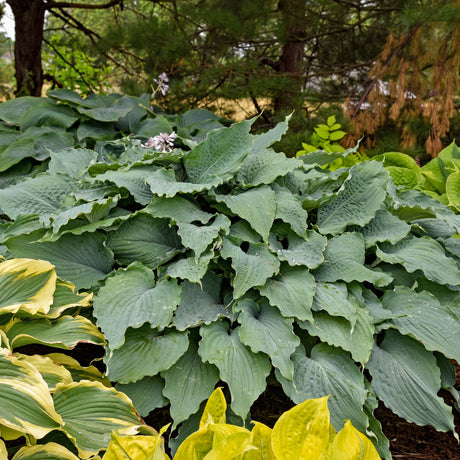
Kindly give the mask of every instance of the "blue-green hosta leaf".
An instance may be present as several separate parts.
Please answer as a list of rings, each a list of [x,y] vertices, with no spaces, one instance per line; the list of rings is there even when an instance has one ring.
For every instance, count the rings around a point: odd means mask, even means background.
[[[35,232],[29,235],[15,237],[5,242],[9,250],[15,257],[26,257],[47,260],[53,264],[59,277],[71,281],[75,286],[77,290],[91,287],[95,282],[104,278],[112,269],[114,262],[113,253],[104,246],[105,238],[102,234],[91,233],[83,236],[63,235],[59,240],[52,242],[35,242],[39,237]]]
[[[370,270],[370,269],[364,266],[365,258],[365,249],[364,240],[361,234],[357,233],[344,233],[344,234],[331,238],[328,242],[324,255],[325,262],[313,271],[317,281],[332,282],[342,280],[347,282],[356,281],[362,282],[367,281],[379,286],[386,286],[392,281],[392,277],[388,274]]]
[[[400,335],[397,331],[388,330],[380,345],[375,344],[369,361],[366,366],[372,375],[372,384],[376,394],[393,412],[411,422],[420,425],[430,425],[440,431],[455,431],[453,416],[451,410],[437,394],[441,387],[440,371],[433,353],[425,349],[422,344],[409,337]]]
[[[307,230],[306,239],[293,234],[288,235],[288,249],[283,249],[282,245],[276,245],[276,251],[280,260],[285,261],[292,266],[305,266],[311,269],[317,268],[319,266],[324,262],[324,257],[323,253],[327,244],[327,238],[312,230]]]
[[[283,376],[288,380],[292,380],[294,371],[293,362],[289,359],[301,341],[293,332],[293,320],[284,318],[277,309],[273,307],[265,301],[257,303],[250,299],[243,299],[237,303],[234,309],[239,312],[238,321],[241,325],[239,329],[239,335],[242,343],[250,348],[255,353],[263,352],[269,356],[273,365],[278,368]]]
[[[277,257],[273,255],[267,245],[260,243],[255,244],[250,243],[246,253],[240,247],[235,245],[228,239],[224,238],[222,246],[221,256],[225,259],[230,258],[232,266],[235,271],[235,276],[232,280],[232,285],[234,289],[233,295],[235,299],[240,297],[248,290],[252,287],[264,285],[267,279],[279,271],[279,261]]]
[[[443,220],[436,218],[426,218],[422,219],[416,219],[411,222],[412,226],[412,233],[418,236],[428,236],[434,239],[447,238],[453,236],[457,233],[456,229]]]
[[[154,328],[165,328],[171,321],[174,311],[181,301],[181,289],[176,280],[164,280],[156,283],[154,272],[146,267],[139,263],[134,263],[127,268],[119,270],[111,277],[107,279],[105,284],[94,299],[94,314],[97,319],[97,323],[104,333],[109,342],[112,351],[123,345],[125,332],[129,327],[138,328],[147,322]]]
[[[133,106],[132,101],[131,101],[124,97],[116,98],[109,96],[113,99],[110,101],[107,99],[108,104],[101,104],[96,107],[92,108],[86,108],[82,106],[77,107],[78,112],[89,117],[90,118],[98,121],[107,122],[114,122],[125,116],[132,110]]]
[[[275,219],[279,219],[284,222],[289,224],[294,232],[299,236],[303,238],[306,236],[307,228],[307,221],[308,213],[303,208],[301,199],[297,196],[291,193],[289,189],[280,186],[275,183],[270,185],[274,191],[276,196],[275,200],[276,204],[276,212]]]
[[[306,267],[291,267],[283,265],[278,275],[274,278],[270,279],[259,288],[260,293],[268,299],[271,305],[276,306],[284,317],[291,318],[295,318],[299,320],[306,320],[312,318],[311,306],[316,287],[314,278]]]
[[[9,239],[14,237],[23,235],[27,235],[37,230],[43,230],[43,224],[39,221],[39,216],[34,214],[30,215],[25,214],[23,215],[19,215],[14,221],[10,222],[2,229],[1,240],[2,242],[6,242]]]
[[[157,408],[166,406],[168,404],[168,400],[163,396],[164,380],[160,375],[145,377],[138,381],[126,384],[117,384],[116,389],[126,394],[131,400],[137,412],[141,417],[145,417],[153,410]]]
[[[410,232],[411,228],[406,222],[393,215],[388,211],[380,208],[373,219],[363,227],[355,226],[351,226],[346,230],[360,233],[363,235],[365,243],[365,247],[368,248],[374,245],[378,242],[388,241],[394,244],[403,239]]]
[[[50,126],[59,127],[67,129],[76,122],[79,118],[78,114],[70,107],[62,104],[54,104],[45,100],[38,104],[37,104],[30,108],[23,116],[20,126],[21,132],[33,126]]]
[[[3,349],[0,353],[0,424],[17,431],[29,434],[39,439],[54,429],[59,428],[63,423],[61,417],[56,411],[47,384],[39,372],[33,365],[14,356],[8,356],[8,351]]]
[[[228,234],[229,232],[231,221],[224,215],[218,214],[210,225],[204,226],[200,226],[189,223],[178,223],[178,233],[181,238],[183,246],[194,250],[195,258],[197,258],[218,238],[220,233]]]
[[[208,398],[219,379],[219,372],[216,367],[202,361],[198,353],[198,346],[194,341],[190,340],[189,350],[169,369],[161,373],[165,383],[163,394],[171,402],[171,406],[170,410],[173,421],[173,429],[181,422],[188,419],[190,415],[196,413],[200,407],[201,402]]]
[[[287,132],[288,128],[289,122],[292,116],[292,112],[290,115],[286,116],[284,121],[278,123],[275,127],[264,133],[260,134],[254,136],[254,141],[251,150],[252,153],[257,153],[264,150],[270,146],[274,143],[280,140],[283,135]]]
[[[270,184],[274,182],[277,177],[283,176],[301,167],[303,163],[299,160],[288,158],[282,153],[278,153],[271,149],[265,149],[247,156],[237,174],[237,180],[243,187],[256,186],[263,184]]]
[[[167,266],[166,273],[170,277],[189,281],[193,283],[199,283],[206,273],[208,268],[209,263],[214,256],[214,252],[211,250],[204,253],[199,257],[193,256],[185,257],[171,263]]]
[[[4,102],[0,105],[0,119],[6,122],[19,126],[23,118],[25,113],[34,106],[40,104],[43,100],[40,98],[29,96],[24,96],[22,97],[8,100]]]
[[[217,201],[223,203],[236,215],[244,219],[250,224],[253,229],[261,235],[264,241],[267,241],[276,213],[276,202],[275,204],[276,195],[270,187],[263,185],[235,195],[215,195]]]
[[[48,172],[52,174],[66,174],[75,179],[85,172],[86,172],[91,163],[95,162],[97,158],[97,152],[88,149],[84,149],[71,149],[59,152],[51,152],[50,155],[51,160],[49,161]]]
[[[43,217],[47,216],[55,212],[61,207],[63,200],[66,195],[70,194],[74,186],[73,182],[66,175],[52,175],[47,173],[43,173],[33,178],[28,178],[16,184],[5,189],[0,190],[0,207],[12,220],[23,214],[39,214]]]
[[[148,138],[153,137],[161,133],[169,133],[174,129],[171,123],[165,116],[158,115],[154,118],[150,118],[146,119],[139,123],[136,127],[132,132],[137,137],[143,137]]]
[[[310,335],[319,337],[322,341],[350,352],[355,361],[364,364],[368,361],[374,340],[374,328],[371,317],[364,308],[357,307],[355,324],[353,326],[347,319],[340,317],[334,317],[323,311],[314,312],[312,321],[306,321],[299,324],[303,329],[307,330]]]
[[[271,364],[268,357],[264,354],[251,352],[241,341],[239,335],[239,328],[229,331],[229,325],[223,322],[216,322],[206,326],[201,326],[200,331],[201,339],[198,352],[203,360],[216,365],[220,373],[220,378],[228,384],[232,396],[231,409],[238,415],[244,419],[249,412],[251,405],[266,388],[266,377],[270,374]]]
[[[329,395],[328,404],[331,416],[331,422],[336,430],[343,428],[344,420],[350,419],[355,427],[362,432],[366,432],[368,421],[363,409],[367,396],[363,374],[346,352],[323,343],[315,346],[312,350],[309,359],[301,347],[292,357],[294,364],[294,378],[292,382],[287,381],[276,371],[277,379],[282,383],[284,391],[295,403],[299,404],[307,399],[322,397]]]
[[[117,134],[115,127],[112,123],[105,123],[90,119],[80,122],[77,129],[77,137],[80,142],[87,139],[106,140],[111,140],[115,138]]]
[[[199,205],[181,196],[176,196],[171,198],[167,198],[159,196],[153,196],[148,205],[143,211],[148,213],[157,218],[169,218],[175,223],[186,223],[199,222],[205,225],[213,216],[213,214],[203,211],[199,206]]]
[[[252,145],[253,139],[249,132],[254,119],[232,124],[229,128],[222,128],[210,132],[205,141],[201,143],[184,156],[184,164],[188,179],[192,182],[198,184],[214,183],[219,184],[226,182],[236,174],[246,157],[249,153]]]
[[[123,223],[118,229],[107,233],[107,245],[114,253],[117,259],[120,264],[127,264],[138,261],[150,268],[154,269],[175,257],[174,256],[182,251],[179,237],[174,229],[170,227],[166,219],[158,219],[146,214],[141,213],[135,215],[131,218]]]
[[[135,382],[146,376],[153,376],[168,369],[187,351],[189,343],[187,332],[179,332],[171,328],[166,329],[162,332],[153,329],[147,324],[138,329],[128,329],[125,338],[125,342],[122,347],[115,350],[110,350],[105,360],[108,371],[107,376],[112,380],[121,383],[126,383]]]
[[[424,291],[417,293],[408,288],[399,286],[393,291],[386,292],[382,300],[383,306],[396,316],[390,322],[404,335],[408,335],[418,340],[430,351],[439,351],[451,359],[460,360],[460,322],[447,306],[443,306],[431,293]]]
[[[69,384],[58,384],[53,397],[55,408],[61,416],[64,422],[63,430],[75,444],[81,457],[86,458],[96,454],[102,449],[106,449],[110,441],[112,431],[123,429],[126,434],[137,434],[136,427],[142,423],[135,411],[128,397],[112,388],[108,388],[99,382],[82,381]]]
[[[318,209],[317,224],[320,232],[324,234],[328,233],[335,234],[342,232],[349,225],[355,224],[363,226],[368,223],[375,215],[377,211],[381,206],[386,196],[386,187],[389,177],[388,173],[381,164],[373,161],[368,161],[356,165],[350,168],[348,177],[338,192],[333,198],[322,203]]]
[[[411,237],[403,240],[393,245],[386,243],[381,244],[375,254],[382,260],[394,264],[402,264],[408,272],[412,273],[417,270],[421,270],[427,278],[440,284],[456,285],[460,285],[460,274],[459,265],[451,258],[446,256],[443,247],[436,241],[428,237],[423,237],[419,238]]]
[[[191,283],[186,281],[181,284],[182,288],[182,301],[175,311],[173,324],[178,330],[183,331],[204,324],[209,324],[220,318],[227,317],[231,317],[231,310],[222,303],[220,292],[222,281],[222,277],[215,274],[211,270],[203,277],[201,286],[197,283]]]

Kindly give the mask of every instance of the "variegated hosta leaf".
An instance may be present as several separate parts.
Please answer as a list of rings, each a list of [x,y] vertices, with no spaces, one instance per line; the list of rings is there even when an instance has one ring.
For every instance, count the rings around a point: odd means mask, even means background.
[[[34,343],[52,346],[52,347],[68,349],[73,348],[80,342],[84,342],[102,345],[106,342],[103,335],[91,321],[81,316],[62,316],[54,322],[44,319],[40,319],[23,321],[20,319],[14,319],[5,326],[4,329],[9,339],[11,347],[15,348]]]
[[[146,376],[153,376],[168,369],[187,351],[189,343],[187,332],[179,332],[171,328],[167,329],[161,333],[151,328],[147,324],[138,329],[128,329],[123,346],[115,350],[110,350],[106,358],[106,364],[108,371],[108,376],[112,381],[116,381],[120,383],[128,383],[137,381]]]
[[[421,270],[427,278],[440,284],[456,285],[460,285],[460,272],[459,265],[453,259],[446,256],[443,247],[436,241],[428,237],[423,237],[419,238],[411,237],[403,240],[394,245],[387,243],[381,244],[375,254],[381,259],[386,262],[403,265],[408,272],[414,272],[417,270]]]
[[[86,458],[96,454],[102,449],[106,449],[110,441],[111,431],[116,430],[123,430],[128,434],[136,434],[136,427],[142,423],[126,395],[112,388],[108,388],[98,382],[81,381],[68,384],[58,384],[53,397],[55,408],[64,421],[62,430],[66,433],[75,444],[81,457]]]
[[[0,423],[8,427],[31,435],[39,439],[63,424],[61,417],[55,409],[47,384],[37,369],[31,364],[13,356],[9,356],[1,352],[0,357]]]
[[[224,238],[221,255],[224,259],[231,258],[231,262],[232,266],[235,271],[235,276],[232,281],[232,285],[234,289],[233,295],[235,299],[240,297],[250,288],[256,286],[261,286],[274,274],[278,272],[279,266],[279,261],[277,257],[272,254],[268,246],[262,243],[254,244],[250,243],[246,253],[239,247],[234,244],[228,239]]]
[[[375,217],[377,211],[382,205],[386,195],[386,185],[389,179],[389,174],[380,163],[373,161],[367,161],[356,165],[350,168],[348,177],[338,192],[333,198],[328,200],[321,204],[318,210],[317,223],[320,232],[324,234],[337,234],[341,232],[349,225],[356,224],[362,226],[367,224],[371,219]]]
[[[292,382],[287,381],[276,370],[277,378],[282,384],[285,393],[297,404],[309,399],[330,395],[328,402],[331,415],[331,422],[336,430],[342,429],[344,420],[350,419],[355,427],[365,433],[368,426],[368,418],[362,410],[367,397],[367,392],[365,388],[363,375],[360,370],[355,364],[347,352],[330,346],[324,343],[320,343],[313,348],[308,358],[301,347],[292,357],[294,364],[294,378]]]
[[[198,347],[194,340],[190,340],[189,348],[185,354],[169,369],[161,373],[165,381],[165,386],[162,394],[171,401],[170,413],[174,422],[172,430],[181,422],[188,419],[190,415],[197,412],[200,406],[201,402],[209,397],[219,379],[219,372],[216,367],[208,363],[202,361],[198,353]]]
[[[58,278],[56,282],[56,288],[53,297],[53,302],[49,310],[46,314],[46,317],[50,319],[54,319],[58,317],[66,310],[76,307],[80,308],[89,306],[93,297],[93,294],[84,292],[80,293],[75,293],[75,286],[71,283],[67,281],[64,281]]]
[[[216,365],[219,370],[221,379],[228,383],[232,397],[231,407],[234,412],[243,418],[247,415],[252,404],[264,390],[266,386],[266,378],[270,373],[271,365],[267,356],[261,353],[254,354],[240,342],[238,328],[228,331],[228,325],[222,322],[216,322],[206,326],[201,326],[200,331],[201,339],[198,352],[202,359]]]
[[[390,321],[402,334],[411,336],[423,344],[428,350],[437,351],[452,359],[460,361],[460,322],[447,306],[441,305],[437,298],[428,292],[424,291],[417,293],[408,288],[399,286],[395,290],[386,292],[382,301],[384,307],[394,313],[394,318]]]
[[[104,333],[113,351],[123,345],[125,332],[129,327],[137,328],[148,322],[152,327],[165,328],[171,321],[174,311],[181,301],[181,289],[176,280],[164,280],[157,283],[153,271],[137,262],[132,264],[127,268],[118,270],[112,277],[108,278],[105,284],[94,299],[94,314],[97,319],[97,323]]]
[[[307,268],[303,267],[291,267],[284,263],[281,268],[280,272],[277,276],[266,281],[265,284],[258,288],[259,292],[268,299],[271,305],[276,306],[284,317],[304,320],[312,318],[311,308],[316,286],[315,280]]]
[[[264,241],[267,241],[272,226],[276,215],[276,204],[275,202],[276,196],[272,189],[266,185],[262,185],[234,195],[216,195],[215,197],[218,202],[223,203],[236,215],[248,222],[255,231],[261,235]]]
[[[388,330],[380,345],[375,344],[369,361],[366,366],[372,376],[372,386],[378,398],[384,402],[387,407],[400,416],[413,423],[420,425],[430,425],[440,431],[455,431],[453,416],[451,410],[437,394],[441,387],[440,371],[436,363],[436,358],[418,342],[410,337],[404,336],[393,330]]]
[[[344,234],[331,238],[328,242],[324,255],[325,262],[314,271],[314,275],[317,281],[332,282],[340,280],[348,282],[354,281],[363,282],[367,281],[379,286],[385,286],[392,281],[392,277],[385,273],[373,271],[364,266],[365,258],[365,250],[364,241],[362,235],[358,233],[344,233]]]
[[[43,260],[23,259],[12,259],[0,263],[0,313],[15,313],[19,311],[27,312],[33,315],[39,313],[45,314],[49,311],[50,307],[53,302],[53,295],[55,291],[57,277],[53,265]]]
[[[241,299],[233,309],[239,312],[238,321],[241,325],[239,329],[239,335],[242,343],[251,348],[254,353],[263,352],[269,356],[273,365],[278,368],[283,376],[288,380],[292,380],[294,371],[293,365],[290,358],[301,341],[293,332],[293,320],[285,318],[280,314],[279,310],[264,301],[257,303],[250,299]]]
[[[169,226],[168,220],[164,219],[154,218],[147,214],[137,214],[124,223],[116,230],[107,233],[107,245],[114,253],[117,258],[118,263],[127,265],[133,262],[140,262],[153,269],[173,258],[175,255],[181,252],[181,247],[180,240],[175,230]]]
[[[18,451],[14,456],[12,460],[79,460],[79,458],[66,448],[59,444],[53,442],[49,442],[42,445],[29,446],[25,446],[18,450]]]

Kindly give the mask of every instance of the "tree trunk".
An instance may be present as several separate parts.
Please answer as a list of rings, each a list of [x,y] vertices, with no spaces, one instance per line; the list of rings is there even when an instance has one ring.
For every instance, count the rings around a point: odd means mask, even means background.
[[[11,7],[15,20],[15,47],[14,51],[17,88],[15,92],[17,96],[31,95],[32,96],[41,96],[41,92],[43,83],[43,76],[41,52],[46,5],[43,0],[6,0]]]

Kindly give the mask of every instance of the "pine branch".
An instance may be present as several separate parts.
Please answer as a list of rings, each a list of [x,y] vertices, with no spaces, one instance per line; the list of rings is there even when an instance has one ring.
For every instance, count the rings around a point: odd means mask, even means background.
[[[96,9],[106,9],[118,5],[122,5],[124,0],[113,0],[107,3],[103,4],[85,4],[74,2],[58,2],[53,0],[49,0],[46,5],[46,9],[51,9],[55,8],[59,9],[66,8],[91,9],[95,10]]]

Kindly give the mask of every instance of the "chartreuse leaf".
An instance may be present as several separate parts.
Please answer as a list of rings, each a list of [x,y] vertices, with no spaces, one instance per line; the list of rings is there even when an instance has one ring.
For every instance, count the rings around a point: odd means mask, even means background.
[[[222,322],[216,322],[209,325],[205,325],[200,328],[201,341],[198,352],[203,360],[216,365],[220,372],[220,378],[228,383],[232,397],[231,407],[236,414],[243,418],[248,414],[251,405],[264,390],[266,386],[266,378],[270,373],[271,365],[267,356],[260,353],[255,354],[243,345],[239,337],[239,328],[229,331],[229,325]]]
[[[200,429],[209,423],[217,424],[218,423],[226,424],[226,416],[227,404],[221,387],[218,387],[213,391],[211,395],[208,399],[202,414],[200,421],[199,427]]]
[[[214,460],[226,460],[237,459],[246,452],[257,449],[250,444],[251,435],[249,431],[244,428],[230,425],[228,426],[220,425],[210,425],[209,429],[215,432],[213,443],[213,449],[205,456],[208,458]],[[224,429],[221,438],[219,438],[219,430],[221,430]],[[236,432],[228,433],[229,427]]]
[[[48,262],[42,260],[24,259],[12,259],[0,263],[0,313],[15,313],[19,311],[27,312],[33,315],[39,313],[45,314],[49,311],[50,307],[53,302],[53,295],[55,291],[57,277],[53,265]]]
[[[413,158],[406,154],[398,152],[386,152],[386,153],[373,157],[372,159],[381,162],[390,174],[393,180],[394,185],[414,188],[423,181],[423,177],[421,169]]]
[[[329,442],[329,434],[330,426],[327,402],[328,397],[326,396],[321,398],[304,401],[293,408],[283,413],[273,427],[272,436],[272,447],[277,459],[282,460],[298,460],[310,458],[320,459],[325,458]]]
[[[449,206],[455,207],[460,212],[460,171],[456,171],[449,175],[446,182],[446,193],[448,201]]]
[[[324,253],[325,262],[314,271],[314,275],[317,281],[332,282],[342,280],[347,282],[356,281],[363,282],[367,281],[379,286],[385,286],[392,281],[392,277],[385,273],[373,271],[364,266],[365,258],[365,249],[364,240],[361,234],[354,232],[352,233],[344,233],[329,240]]]
[[[216,200],[225,204],[232,212],[248,222],[255,231],[261,235],[264,241],[267,241],[276,213],[276,202],[275,204],[276,195],[270,187],[264,185],[233,195],[215,195]]]
[[[272,429],[265,425],[256,421],[252,421],[253,427],[251,433],[250,443],[259,450],[252,450],[245,453],[242,460],[276,460],[275,454],[271,445]]]
[[[110,441],[111,431],[116,430],[122,430],[127,434],[136,434],[136,427],[142,423],[127,396],[111,388],[107,388],[99,382],[82,381],[68,384],[57,384],[53,398],[55,407],[63,420],[63,431],[75,444],[81,457],[87,458],[98,453],[102,449],[106,449]]]
[[[268,299],[271,305],[276,306],[284,317],[302,320],[312,319],[311,307],[316,286],[314,278],[306,267],[293,267],[283,264],[279,274],[275,277],[270,279],[258,289],[260,293]]]
[[[225,259],[230,258],[232,266],[235,271],[235,276],[232,281],[234,289],[233,295],[235,299],[240,297],[250,288],[256,286],[262,286],[270,276],[278,272],[279,266],[279,260],[271,252],[268,246],[262,243],[253,244],[248,242],[249,247],[246,253],[240,247],[233,244],[231,240],[224,237],[222,247],[221,256]]]
[[[119,264],[128,264],[132,262],[140,262],[150,268],[154,269],[173,258],[177,254],[181,251],[181,247],[180,240],[175,230],[169,226],[167,219],[154,218],[148,214],[140,213],[142,214],[136,214],[131,218],[123,223],[118,229],[107,233],[107,245],[114,253]]]
[[[181,289],[176,280],[163,280],[157,283],[153,271],[139,263],[133,263],[128,268],[118,270],[112,277],[108,278],[105,284],[94,299],[94,314],[97,319],[97,324],[103,331],[113,351],[123,345],[125,332],[129,327],[137,328],[148,322],[154,328],[165,328],[171,321],[174,311],[181,301]]]
[[[125,342],[123,346],[115,350],[110,350],[106,358],[106,364],[108,371],[108,377],[112,380],[121,383],[128,383],[137,381],[146,376],[153,376],[170,368],[187,351],[189,343],[188,337],[188,333],[182,332],[169,328],[162,332],[156,331],[147,324],[138,329],[128,329],[125,338]]]
[[[380,163],[373,161],[367,161],[356,165],[350,168],[348,177],[336,195],[332,198],[322,203],[318,209],[317,224],[320,232],[324,234],[328,233],[333,234],[337,234],[343,231],[349,225],[355,224],[363,226],[369,222],[375,215],[377,211],[382,205],[386,195],[386,185],[388,181],[389,174]]]
[[[6,459],[8,456],[8,454],[5,443],[4,442],[1,438],[0,441],[0,454],[2,457]]]
[[[180,445],[174,457],[174,460],[201,460],[205,458],[206,454],[210,452],[213,446],[214,433],[210,428],[211,424],[206,426],[188,436]]]
[[[441,387],[440,371],[432,352],[428,351],[418,342],[410,337],[404,336],[393,330],[389,330],[380,344],[375,344],[369,361],[366,366],[372,376],[372,386],[378,398],[383,401],[388,408],[398,415],[413,423],[420,425],[430,425],[440,431],[450,431],[455,432],[454,422],[450,407],[437,394]]]
[[[162,376],[165,380],[165,386],[162,394],[171,401],[170,413],[174,422],[172,430],[181,422],[188,419],[190,415],[198,411],[201,402],[207,398],[214,388],[219,379],[219,372],[214,366],[203,362],[197,352],[198,348],[194,341],[190,340],[189,348],[185,354],[168,370],[162,372]]]
[[[238,171],[244,160],[249,153],[252,145],[253,139],[249,132],[254,119],[232,124],[229,128],[223,128],[212,131],[208,134],[206,140],[194,148],[184,156],[184,165],[189,181],[198,184],[214,183],[217,185],[227,181],[233,177]]]
[[[290,358],[301,341],[293,332],[293,320],[285,318],[280,314],[279,310],[273,307],[265,301],[257,303],[248,298],[240,300],[234,308],[235,311],[239,312],[238,321],[241,325],[239,329],[239,335],[242,343],[250,347],[254,353],[263,352],[269,356],[274,366],[278,368],[283,376],[289,380],[293,379],[294,368]]]
[[[27,446],[23,447],[17,451],[12,460],[79,460],[79,458],[70,451],[63,446],[59,444],[53,442],[49,442],[43,445]]]
[[[47,384],[39,372],[33,365],[14,356],[8,356],[6,350],[2,350],[0,354],[0,424],[17,431],[30,434],[38,439],[62,425],[63,421],[60,415],[55,409]]]
[[[411,273],[420,270],[424,273],[425,277],[440,284],[456,285],[460,285],[460,271],[457,263],[451,258],[446,256],[443,247],[436,241],[428,237],[415,238],[417,237],[409,237],[393,245],[386,243],[382,243],[376,251],[376,255],[381,259],[386,262],[403,265],[407,271]]]

